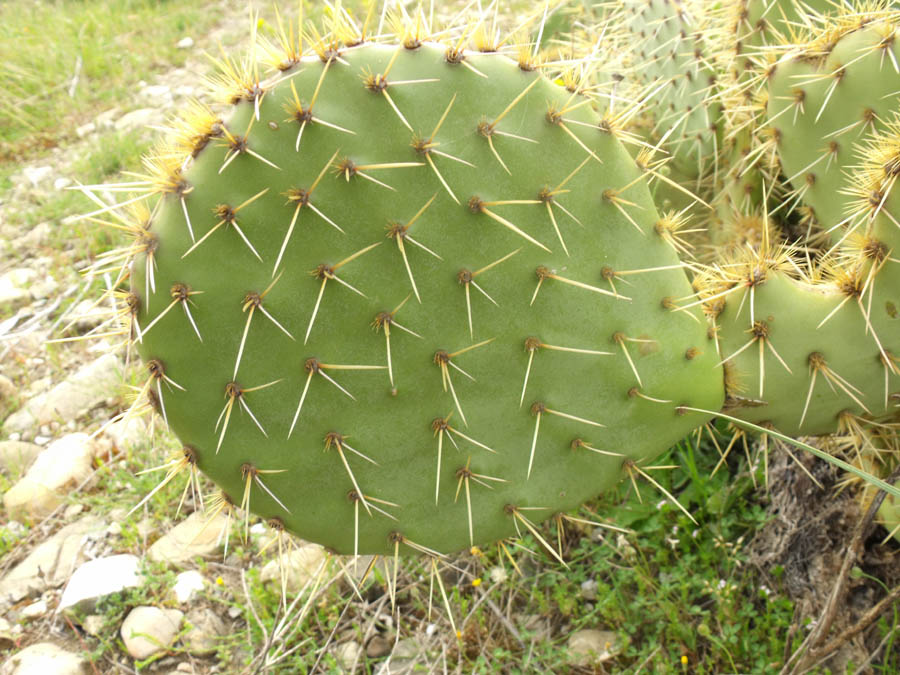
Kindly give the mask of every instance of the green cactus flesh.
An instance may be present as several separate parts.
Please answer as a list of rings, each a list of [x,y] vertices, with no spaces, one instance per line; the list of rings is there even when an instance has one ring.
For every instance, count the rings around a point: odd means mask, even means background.
[[[871,317],[878,340],[866,328],[866,302],[860,303],[854,295],[843,293],[837,285],[812,285],[793,278],[783,271],[774,270],[757,277],[762,279],[752,290],[747,287],[732,294],[718,319],[721,354],[731,368],[728,407],[733,408],[732,414],[759,424],[770,424],[783,433],[794,435],[828,434],[838,429],[841,415],[848,413],[881,417],[891,412],[896,385],[895,375],[887,369],[879,343],[887,355],[900,353],[900,333],[896,321],[884,313],[886,298],[896,295],[896,285],[891,291],[888,284],[877,284]]]
[[[205,471],[237,505],[247,490],[252,511],[339,552],[410,552],[419,545],[442,553],[501,538],[577,505],[619,481],[626,468],[658,454],[705,418],[679,406],[718,410],[724,396],[716,349],[698,309],[671,311],[672,301],[692,294],[675,252],[657,229],[655,210],[642,176],[617,139],[597,127],[598,117],[583,100],[498,54],[468,54],[465,65],[446,58],[445,48],[428,43],[412,48],[368,44],[344,50],[328,63],[307,58],[235,105],[224,135],[198,143],[176,189],[155,208],[146,248],[132,268],[133,291],[140,298],[141,354],[150,367],[150,388],[163,396],[156,406]]]
[[[710,52],[703,24],[697,20],[703,15],[694,11],[700,7],[699,3],[675,1],[652,0],[623,3],[626,10],[624,29],[622,33],[623,49],[636,53],[634,77],[645,93],[654,92],[647,109],[650,132],[646,134],[654,144],[665,138],[662,148],[671,154],[677,172],[691,179],[689,186],[696,191],[701,180],[714,174],[721,140],[721,104],[714,98],[716,80],[715,55]]]
[[[765,55],[766,50],[786,44],[813,16],[837,12],[838,6],[830,0],[729,0],[722,5],[728,14],[729,29],[722,34],[734,55],[731,76],[741,80],[756,73],[753,60]]]
[[[804,202],[811,206],[821,226],[832,231],[832,239],[837,242],[845,232],[838,227],[846,223],[851,200],[853,168],[860,162],[853,145],[867,133],[880,129],[898,107],[900,84],[900,46],[893,38],[895,27],[894,20],[873,20],[862,28],[847,31],[832,43],[823,46],[816,44],[779,62],[769,82],[768,119],[774,130],[783,170],[794,188],[793,203]]]

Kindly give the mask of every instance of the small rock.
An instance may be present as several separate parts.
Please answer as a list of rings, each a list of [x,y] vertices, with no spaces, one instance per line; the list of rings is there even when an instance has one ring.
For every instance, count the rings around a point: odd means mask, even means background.
[[[63,518],[65,521],[69,521],[73,519],[82,512],[85,508],[83,504],[70,504],[63,512]]]
[[[74,327],[79,332],[85,332],[97,326],[110,316],[108,307],[91,300],[82,300],[71,311],[71,320],[74,321]]]
[[[57,608],[57,612],[75,606],[82,611],[90,611],[98,599],[131,587],[140,587],[143,578],[138,574],[139,558],[130,554],[121,554],[88,561],[80,566],[72,576],[65,588]]]
[[[76,433],[67,435],[51,444],[41,452],[23,477],[4,494],[4,504],[11,518],[19,518],[24,515],[33,518],[40,518],[48,515],[60,505],[71,490],[85,481],[92,474],[92,464],[97,444],[85,433]]]
[[[13,250],[19,251],[37,248],[46,242],[51,233],[51,225],[45,221],[32,227],[28,232],[17,238],[13,241]]]
[[[59,287],[58,281],[49,276],[44,279],[36,282],[31,285],[29,291],[33,299],[38,300],[42,300],[47,298],[56,293]]]
[[[573,664],[583,666],[602,663],[614,657],[619,652],[618,638],[616,632],[586,629],[573,633],[568,640],[569,659]]]
[[[65,651],[50,642],[44,642],[31,645],[9,658],[0,669],[0,675],[85,675],[89,670],[89,665],[85,659],[77,655]]]
[[[107,527],[106,532],[109,536],[119,536],[122,531],[122,525],[118,522],[113,522]]]
[[[0,650],[10,649],[16,645],[16,639],[13,633],[13,626],[4,618],[0,617]]]
[[[209,608],[191,610],[186,617],[186,622],[192,626],[183,637],[183,642],[189,653],[199,656],[207,655],[215,652],[220,639],[227,631],[225,624],[215,611]]]
[[[522,625],[522,629],[530,633],[532,638],[536,641],[543,641],[551,639],[552,633],[549,620],[545,617],[539,614],[530,614],[526,615],[520,615],[520,620]]]
[[[116,421],[105,428],[104,433],[112,442],[114,447],[121,453],[128,453],[140,444],[149,441],[149,436],[146,424],[143,419],[136,417],[130,418],[132,419]]]
[[[374,571],[371,567],[374,555],[357,555],[354,562],[354,557],[350,555],[338,557],[338,566],[345,572],[344,582],[352,580],[359,585],[365,575]],[[375,562],[375,567],[380,573],[390,575],[390,571],[385,568],[384,558],[381,558]]]
[[[197,570],[188,570],[177,575],[173,591],[179,603],[185,603],[189,602],[195,593],[204,590],[205,586],[205,579]]]
[[[193,38],[188,36],[188,37],[183,38],[176,43],[176,48],[181,49],[187,49],[191,48],[194,44]]]
[[[106,623],[105,617],[101,615],[88,615],[82,622],[81,626],[87,634],[94,636],[98,636],[104,628]]]
[[[36,279],[38,275],[35,270],[24,268],[11,270],[0,277],[0,306],[7,305],[18,306],[26,303],[30,301],[32,296],[27,286]]]
[[[23,169],[23,174],[26,180],[30,182],[33,187],[38,187],[41,183],[50,178],[54,171],[52,166],[42,166],[38,167],[27,167]]]
[[[171,95],[171,88],[167,85],[148,85],[141,89],[140,94],[146,98],[155,99],[163,98]]]
[[[581,595],[585,600],[592,601],[597,599],[598,584],[596,580],[587,580],[581,583]]]
[[[295,593],[300,591],[307,583],[313,581],[320,572],[320,567],[327,558],[327,553],[322,546],[315,544],[306,544],[283,555],[277,559],[269,561],[263,568],[260,579],[264,582],[272,581],[281,584],[280,563],[285,569],[285,580],[287,591]]]
[[[413,639],[407,638],[398,641],[397,645],[393,648],[392,657],[394,659],[412,659],[417,657],[421,651],[419,646]]]
[[[54,180],[53,186],[55,190],[59,191],[63,190],[68,187],[72,184],[72,179],[65,177],[59,177]]]
[[[32,619],[40,617],[47,613],[48,608],[46,600],[42,599],[27,606],[20,611],[20,616],[25,619]]]
[[[180,610],[170,609],[163,609],[147,606],[140,606],[135,608],[130,612],[121,626],[120,633],[128,653],[137,660],[143,660],[168,649],[174,641],[179,629],[184,614]]]
[[[115,122],[115,129],[118,131],[127,131],[145,127],[152,123],[159,115],[158,109],[154,108],[142,108],[130,112],[124,115]]]
[[[357,641],[349,641],[338,645],[335,649],[335,657],[341,670],[349,671],[353,670],[358,663],[363,651],[362,647]]]
[[[157,529],[155,521],[149,517],[143,517],[135,526],[135,530],[139,538],[143,541],[145,541],[156,533]]]
[[[388,660],[384,661],[375,672],[379,675],[412,675],[412,673],[417,672],[418,657],[421,651],[419,646],[413,639],[403,639],[398,642]]]
[[[121,110],[119,107],[114,107],[99,114],[94,118],[94,122],[97,128],[108,128],[114,126],[115,119],[118,117]]]
[[[83,138],[88,135],[94,132],[97,128],[95,122],[88,122],[88,123],[81,125],[76,128],[76,134],[79,138]]]
[[[12,569],[0,582],[0,597],[12,602],[17,602],[30,594],[42,592],[49,587],[58,587],[67,581],[77,565],[85,542],[91,536],[100,534],[106,524],[95,516],[86,516],[81,519],[64,527],[51,537],[41,543],[21,562]]]
[[[40,446],[30,443],[18,441],[2,441],[0,444],[0,471],[8,475],[19,476],[27,470],[42,450]]]
[[[5,432],[31,432],[35,428],[55,420],[64,422],[76,418],[83,412],[97,405],[105,403],[108,397],[117,393],[121,387],[123,366],[119,357],[113,353],[106,353],[80,369],[44,394],[36,396],[30,400],[20,409],[7,418],[3,426]]]
[[[0,402],[6,401],[13,398],[16,395],[17,391],[15,384],[11,379],[4,375],[0,374]]]
[[[208,556],[217,550],[223,541],[225,529],[230,522],[224,514],[220,513],[210,522],[202,512],[195,512],[155,542],[148,550],[148,556],[152,561],[159,562],[179,563],[188,561],[198,556]]]
[[[392,643],[383,636],[379,634],[375,634],[369,641],[366,647],[366,656],[372,659],[377,659],[385,656],[391,652]]]

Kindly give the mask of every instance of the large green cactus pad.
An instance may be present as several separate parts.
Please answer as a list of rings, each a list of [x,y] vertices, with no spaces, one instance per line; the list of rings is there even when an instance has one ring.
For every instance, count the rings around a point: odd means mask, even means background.
[[[700,416],[679,410],[681,405],[717,410],[724,395],[714,344],[697,310],[672,312],[673,300],[691,295],[691,288],[657,218],[644,181],[618,140],[596,126],[600,118],[581,99],[499,54],[470,54],[462,64],[441,46],[426,43],[413,48],[366,44],[325,57],[304,59],[236,104],[223,135],[204,141],[183,172],[181,187],[163,198],[150,226],[152,261],[140,255],[133,269],[133,290],[140,297],[141,355],[149,362],[170,428],[194,451],[197,463],[238,505],[247,489],[252,511],[339,552],[407,552],[418,545],[445,552],[508,536],[524,526],[577,506],[623,477],[623,465],[650,459],[695,426]]]

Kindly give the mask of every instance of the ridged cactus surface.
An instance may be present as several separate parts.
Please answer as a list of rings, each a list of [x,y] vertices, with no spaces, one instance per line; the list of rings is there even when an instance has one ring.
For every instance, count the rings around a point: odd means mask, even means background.
[[[594,496],[687,433],[702,419],[678,406],[718,409],[723,397],[719,355],[698,307],[673,312],[676,301],[692,294],[684,270],[656,213],[643,177],[617,138],[601,129],[588,100],[499,54],[464,53],[410,39],[405,46],[365,44],[285,63],[276,78],[237,91],[231,116],[181,140],[182,153],[163,159],[172,186],[155,211],[132,274],[142,338],[138,348],[150,368],[151,391],[162,392],[157,407],[205,471],[235,503],[338,552],[450,551],[512,535]]]

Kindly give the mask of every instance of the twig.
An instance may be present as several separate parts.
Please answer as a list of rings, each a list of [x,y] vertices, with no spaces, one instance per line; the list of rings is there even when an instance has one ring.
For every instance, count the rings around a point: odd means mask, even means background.
[[[246,599],[250,614],[260,628],[263,634],[264,642],[263,648],[260,651],[254,658],[248,668],[252,668],[258,660],[259,663],[254,671],[254,675],[259,672],[265,661],[265,657],[271,648],[274,634],[269,634],[255,609],[246,581],[246,572],[241,568],[240,575],[243,592]],[[249,619],[247,622],[248,634],[248,639],[251,635],[251,625]],[[280,609],[280,603],[276,611],[275,619],[277,623],[277,613]]]
[[[900,587],[895,588],[889,595],[866,613],[855,625],[832,640],[824,647],[817,647],[825,638],[832,627],[839,605],[843,604],[846,595],[849,573],[859,557],[864,543],[872,527],[874,518],[886,495],[885,491],[878,491],[867,511],[858,523],[846,553],[832,593],[815,628],[786,663],[781,673],[799,673],[822,656],[835,650],[864,629],[881,614],[888,605],[885,600],[900,597]],[[885,481],[893,485],[900,477],[900,466]],[[788,670],[794,660],[797,664]]]
[[[105,657],[106,661],[119,670],[129,675],[141,675],[136,670],[124,664],[119,662],[108,653]]]
[[[506,629],[520,645],[523,649],[525,647],[525,643],[515,626],[500,610],[496,605],[488,596],[486,592],[479,587],[479,589],[487,605],[497,617]]]
[[[67,615],[63,615],[66,622],[69,627],[75,635],[80,643],[81,647],[84,652],[88,652],[90,651],[78,631],[73,625],[71,621]],[[94,674],[95,675],[101,675],[91,660],[89,663]]]
[[[643,669],[645,665],[649,663],[652,658],[660,651],[661,647],[657,646],[643,662],[639,665],[635,671],[635,675],[637,675]]]
[[[854,671],[853,675],[861,675],[865,672],[868,672],[868,668],[871,663],[888,642],[888,640],[892,638],[897,630],[895,626],[886,634],[879,644],[859,667]]]
[[[84,283],[76,285],[81,288],[77,295],[70,305],[61,313],[51,325],[47,331],[48,335],[52,335],[56,329],[68,315],[72,313],[86,294],[92,287],[95,278],[92,274]],[[107,286],[108,291],[110,284],[108,275],[104,275],[104,280]],[[66,296],[70,295],[71,290],[66,292]]]
[[[319,653],[315,662],[310,671],[312,673],[316,672],[322,658],[333,640],[334,636],[353,600],[353,596],[350,595],[342,610],[325,642],[319,649]],[[357,660],[354,660],[353,667],[349,670],[353,672],[357,664]]]
[[[816,650],[817,653],[825,654],[833,652],[845,642],[864,630],[876,620],[887,609],[900,599],[900,585],[893,588],[891,592],[861,617],[858,622],[821,648]]]
[[[83,61],[81,55],[79,54],[76,59],[73,77],[72,77],[68,91],[68,95],[70,98],[74,98],[79,81]]]

